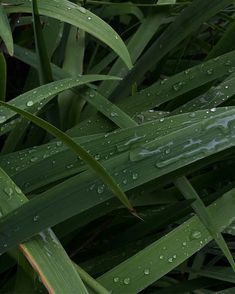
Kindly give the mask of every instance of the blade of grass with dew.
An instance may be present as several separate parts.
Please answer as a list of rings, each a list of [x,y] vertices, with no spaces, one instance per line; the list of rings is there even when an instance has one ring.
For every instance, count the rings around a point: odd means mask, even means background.
[[[76,156],[59,141],[51,143],[31,149],[31,148],[8,155],[0,156],[0,164],[14,179],[20,186],[27,179],[28,184],[26,190],[29,191],[34,188],[50,182],[76,173],[85,168],[83,160],[77,160]],[[184,114],[162,120],[158,120],[146,123],[140,126],[125,129],[106,135],[102,135],[87,137],[73,138],[78,142],[87,150],[90,150],[91,154],[98,160],[106,160],[117,155],[121,152],[145,142],[147,140],[151,141],[158,136],[169,134],[177,130],[198,122],[203,119],[210,116],[206,111],[200,111],[195,113],[195,115],[192,119],[188,114]],[[224,111],[225,107],[217,110],[217,114]],[[21,158],[26,158],[22,163]],[[56,149],[56,154],[52,151]],[[40,173],[43,168],[44,172]],[[54,164],[50,165],[52,161]]]
[[[5,44],[6,47],[10,55],[12,56],[14,52],[13,43],[13,39],[10,25],[8,21],[7,15],[5,10],[1,4],[0,2],[0,36]]]
[[[6,71],[7,71],[6,61],[4,56],[3,53],[0,53],[0,77],[1,75],[0,84],[0,99],[1,101],[5,101],[6,85],[7,75],[6,77],[7,73]],[[1,122],[1,117],[0,120]]]
[[[72,263],[54,234],[49,228],[47,231],[43,232],[24,243],[18,246],[40,277],[44,285],[50,293],[56,293],[62,289],[71,290],[76,289],[82,293],[88,293],[81,280]],[[28,199],[2,169],[0,169],[0,175],[1,187],[0,191],[1,195],[1,214],[4,215],[28,202]],[[9,244],[6,243],[4,245],[6,249]],[[37,216],[32,220],[33,221],[37,221]],[[62,266],[64,270],[60,270]]]
[[[126,77],[111,94],[110,99],[117,100],[125,100],[126,96],[127,96],[131,86],[135,82],[139,82],[143,77],[148,70],[149,70],[163,58],[168,52],[182,41],[202,24],[207,20],[217,13],[223,8],[227,6],[233,2],[232,0],[223,0],[225,1],[217,0],[210,0],[206,2],[203,0],[196,0],[191,3],[188,7],[181,12],[176,19],[164,32],[151,46],[139,60],[132,69]],[[187,28],[182,31],[182,27]]]
[[[234,138],[234,128],[232,127],[234,122],[234,109],[232,108],[216,116],[213,112],[208,114],[209,118],[165,136],[135,149],[121,153],[102,163],[111,174],[122,189],[126,191],[157,178],[169,174],[171,181],[172,179],[170,173],[175,172],[190,164],[195,163],[197,167],[207,165],[212,159],[212,163],[215,159],[208,157],[216,153],[216,160],[220,157],[219,152],[227,149],[227,152],[235,152],[231,147],[235,145]],[[72,177],[40,194],[21,208],[17,209],[17,217],[11,213],[0,220],[1,231],[10,233],[12,234],[0,237],[0,244],[8,243],[11,247],[47,227],[52,226],[68,218],[78,214],[78,223],[80,227],[88,220],[83,215],[89,214],[89,221],[92,215],[89,213],[99,207],[103,208],[98,212],[101,214],[110,209],[109,206],[112,199],[113,195],[97,177],[92,171],[88,170],[80,174]],[[147,154],[144,158],[140,152],[149,146],[156,151],[159,147],[163,148],[161,157],[155,152]],[[186,147],[184,146],[189,144],[184,140],[189,137],[193,140],[200,140],[200,148],[196,143]],[[228,137],[221,139],[221,129],[222,125],[228,132]],[[31,221],[36,210],[40,220],[32,225]],[[23,230],[15,231],[15,227],[19,222],[25,225]],[[201,128],[203,126],[207,126],[206,131],[198,133],[194,131]],[[53,219],[50,217],[55,208],[60,212],[55,215]],[[218,144],[211,149],[213,140],[217,140]],[[108,145],[109,137],[104,137],[104,144]],[[170,146],[172,152],[164,152],[166,147],[167,151]],[[224,125],[224,121],[230,121],[229,125]],[[5,252],[5,248],[1,244],[1,251]],[[28,186],[26,178],[25,182],[20,184]],[[87,197],[85,202],[83,196],[77,197],[78,194]],[[173,144],[169,146],[169,137]],[[93,219],[97,217],[98,213],[93,215]],[[205,159],[201,163],[199,159]],[[129,171],[123,174],[123,170]]]
[[[208,91],[184,104],[180,107],[171,112],[171,115],[184,112],[188,112],[201,109],[212,108],[216,107],[224,103],[230,99],[235,93],[234,80],[235,82],[235,73],[231,74],[231,75],[218,85],[209,89]]]
[[[55,127],[48,123],[44,120],[33,115],[12,105],[0,101],[0,105],[1,105],[10,109],[21,115],[25,118],[29,120],[39,126],[45,129],[45,130],[59,139],[70,148],[75,152],[88,164],[91,169],[95,171],[98,175],[107,185],[110,189],[125,206],[134,214],[136,214],[131,204],[123,191],[118,186],[113,178],[99,162],[98,162],[83,148],[70,137]]]
[[[37,112],[41,102],[48,102],[56,95],[65,90],[81,85],[95,81],[106,79],[116,79],[116,77],[111,77],[103,75],[90,75],[86,76],[80,76],[72,78],[69,78],[50,83],[31,90],[25,93],[20,95],[13,99],[9,101],[9,105],[14,105],[19,108],[33,112]],[[1,123],[5,122],[9,119],[15,116],[15,112],[5,108],[0,107]]]
[[[32,9],[33,21],[34,35],[36,50],[38,65],[38,70],[40,83],[41,85],[49,83],[53,81],[51,69],[50,65],[50,61],[49,59],[47,50],[42,31],[40,18],[38,8],[38,4],[37,0],[32,0]]]
[[[175,268],[208,243],[212,238],[210,234],[196,215],[172,231],[125,261],[98,278],[98,281],[102,283],[107,289],[112,290],[112,293],[135,293],[142,290]],[[221,231],[230,224],[232,217],[234,219],[235,191],[231,190],[214,203],[207,208],[216,223],[217,228]]]
[[[194,203],[190,204],[202,222],[209,231],[217,243],[229,262],[235,273],[235,263],[227,245],[221,233],[217,232],[217,228],[214,225],[214,223],[211,217],[207,212],[206,208],[204,204],[186,177],[181,177],[174,180],[174,183],[177,187],[182,193],[186,200],[194,200]],[[124,127],[130,127],[138,124],[128,116],[129,120],[126,121],[122,113],[112,112],[107,116],[112,116],[112,113],[114,113],[118,120],[122,122]],[[103,105],[106,100],[102,101],[99,96],[98,102],[99,100],[99,105]],[[156,149],[157,153],[162,150]],[[148,150],[144,150],[143,152],[148,152]],[[103,108],[108,109],[108,107],[106,106]]]
[[[199,218],[216,242],[226,257],[230,264],[234,272],[235,272],[235,263],[232,255],[222,235],[217,229],[211,216],[208,212],[204,204],[199,196],[186,177],[181,177],[174,180],[174,183],[176,186],[181,192],[184,197],[189,200],[194,200],[194,201],[191,205],[194,210]]]
[[[39,1],[38,6],[39,13],[43,15],[58,19],[80,28],[94,36],[106,44],[120,56],[129,69],[132,67],[130,56],[124,43],[118,34],[106,23],[97,16],[88,10],[74,3],[64,0],[60,0],[59,5],[57,2],[49,0],[42,0],[44,1]],[[21,0],[9,0],[8,3],[12,5],[6,7],[6,11],[9,13],[31,13],[31,2],[27,0],[23,2],[23,4]]]
[[[155,83],[149,87],[121,102],[117,102],[117,106],[124,110],[129,115],[137,114],[141,111],[148,110],[161,105],[178,97],[196,88],[225,75],[232,69],[232,65],[235,61],[235,50],[219,57],[215,60],[213,59],[184,71],[169,78]],[[88,123],[85,121],[68,131],[69,134],[75,136],[79,136],[83,134],[80,129],[86,129],[86,134],[90,133],[89,130],[93,125],[92,123]],[[101,126],[109,130],[110,126],[107,122],[107,120],[103,120],[99,117],[100,122],[96,129],[99,129]],[[98,119],[95,116],[92,120]]]

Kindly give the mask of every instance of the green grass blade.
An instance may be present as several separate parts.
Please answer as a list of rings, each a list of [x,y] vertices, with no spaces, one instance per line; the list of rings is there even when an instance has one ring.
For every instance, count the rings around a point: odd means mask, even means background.
[[[13,43],[13,39],[10,25],[9,24],[7,16],[5,10],[1,4],[0,5],[0,36],[4,42],[9,53],[12,56],[14,52]]]
[[[121,58],[127,66],[129,68],[133,67],[130,56],[124,43],[118,34],[106,23],[97,16],[88,10],[69,1],[64,0],[60,0],[60,4],[54,1],[48,0],[42,0],[44,1],[39,1],[38,5],[39,13],[43,15],[58,19],[80,28],[94,36],[106,44],[116,52]],[[13,5],[7,6],[6,11],[9,13],[31,13],[31,4],[30,0],[23,1],[23,4],[21,0],[9,0],[8,3]]]
[[[139,158],[139,153],[144,147],[133,146],[132,142],[127,143],[132,138],[141,137],[136,128],[129,129],[127,135],[122,144],[116,142],[110,152],[112,152],[116,149],[117,154],[103,163],[107,169],[112,175],[123,190],[127,191],[165,175],[169,175],[169,181],[172,181],[172,173],[179,175],[185,174],[185,170],[179,170],[193,163],[188,170],[204,167],[226,155],[217,152],[228,149],[225,154],[233,153],[234,149],[228,150],[235,144],[234,140],[234,109],[224,109],[221,113],[217,115],[213,112],[202,111],[201,121],[194,124],[190,122],[194,119],[188,116],[188,126],[171,133],[156,140],[146,144],[146,148],[150,144],[155,150],[166,145],[166,150],[169,150],[168,141],[173,141],[170,152],[163,152],[163,158],[157,154],[149,154],[143,158]],[[11,236],[0,236],[0,244],[4,242],[14,245],[48,227],[53,226],[72,216],[78,214],[78,225],[82,226],[92,219],[97,219],[99,214],[103,215],[108,210],[113,209],[111,204],[114,196],[97,177],[92,171],[87,171],[72,177],[42,193],[28,203],[17,210],[17,220],[13,213],[1,219],[0,220],[0,228],[2,232],[11,232]],[[233,118],[232,122],[223,130],[231,130],[232,133],[228,132],[228,141],[221,140],[221,125],[225,121]],[[104,135],[101,139],[101,146],[109,148],[111,138],[113,137]],[[192,138],[192,140],[201,140],[200,149],[197,144],[185,147],[188,143],[184,138]],[[198,134],[195,130],[205,126],[214,126],[213,133],[209,127],[209,132],[203,132]],[[18,182],[27,190],[29,186],[28,179],[23,177]],[[40,217],[38,222],[30,225],[35,210]],[[19,222],[25,225],[23,230],[14,231],[14,228]],[[218,140],[219,144],[214,148],[207,148],[212,145],[213,141]],[[55,209],[60,212],[52,219],[51,215]],[[174,121],[170,118],[166,120],[174,125]],[[85,213],[89,213],[89,217],[83,218]],[[165,123],[157,121],[156,124],[163,124]],[[162,129],[167,129],[167,123]],[[142,141],[148,138],[142,136]],[[208,157],[213,154],[217,155],[213,157]],[[203,113],[207,118],[203,119]],[[99,213],[93,213],[98,209]],[[183,149],[186,153],[181,153]],[[120,204],[116,202],[116,207]],[[6,250],[2,246],[1,250]],[[141,145],[144,143],[140,141]],[[135,159],[133,162],[133,155]]]
[[[205,2],[204,0],[195,0],[185,9],[181,13],[176,19],[164,32],[151,46],[145,53],[122,82],[121,81],[119,85],[111,95],[111,99],[122,100],[126,97],[130,90],[131,85],[135,82],[139,82],[148,70],[149,70],[162,59],[165,55],[194,31],[203,23],[218,12],[223,8],[227,6],[233,2],[232,0],[209,0]]]
[[[199,196],[186,177],[180,177],[173,181],[176,186],[181,192],[186,199],[190,200],[194,200],[194,201],[191,205],[194,210],[199,218],[206,228],[210,233],[226,257],[234,271],[235,273],[235,263],[232,255],[222,235],[218,230],[214,223],[213,219],[209,213],[208,212],[204,204]]]
[[[112,290],[112,293],[135,293],[140,291],[150,285],[175,268],[208,243],[212,238],[210,234],[206,229],[197,216],[194,216],[162,238],[158,240],[106,273],[98,279],[107,289]],[[234,216],[234,207],[235,203],[234,199],[235,195],[235,191],[231,190],[215,203],[214,203],[207,208],[214,220],[219,231],[222,231],[224,227],[228,226]],[[223,214],[219,213],[223,210]],[[197,237],[195,237],[197,232]]]
[[[50,61],[49,59],[47,50],[42,31],[40,18],[38,8],[37,0],[32,0],[32,8],[34,35],[35,42],[37,55],[38,65],[38,70],[40,82],[40,84],[45,84],[49,83],[53,81],[51,69],[50,65]]]
[[[0,77],[1,75],[0,84],[0,99],[1,101],[5,101],[6,84],[7,76],[7,72],[6,72],[7,70],[5,58],[3,54],[1,52],[0,55]]]
[[[61,289],[73,291],[75,289],[81,293],[88,293],[68,256],[50,228],[48,230],[22,244],[18,245],[21,250],[41,279],[43,283],[49,292],[59,293]],[[0,169],[1,192],[1,214],[4,215],[28,202],[28,199],[2,169]],[[37,216],[32,220],[37,222]],[[8,244],[3,244],[7,249]],[[63,267],[63,271],[61,271],[61,267]]]
[[[134,210],[132,206],[124,192],[118,186],[113,178],[100,163],[95,160],[86,150],[77,143],[69,136],[64,133],[55,127],[44,120],[33,115],[12,105],[0,101],[0,105],[1,105],[10,109],[21,115],[25,118],[29,120],[45,130],[56,137],[60,140],[75,152],[89,165],[91,169],[95,171],[99,176],[107,185],[110,189],[117,197],[130,211],[134,213]]]
[[[25,93],[18,96],[10,101],[9,100],[9,105],[14,105],[19,108],[33,112],[38,112],[38,108],[40,108],[40,102],[46,103],[50,101],[54,96],[65,90],[82,85],[88,83],[104,79],[116,79],[115,77],[111,77],[103,75],[88,75],[86,76],[80,76],[72,78],[69,78],[50,83],[31,90]],[[5,108],[1,107],[0,108],[1,123],[3,123],[14,116],[15,116],[15,112]]]

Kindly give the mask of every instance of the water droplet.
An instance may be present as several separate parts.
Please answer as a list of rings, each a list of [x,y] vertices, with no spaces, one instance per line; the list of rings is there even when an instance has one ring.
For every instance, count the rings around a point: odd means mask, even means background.
[[[33,106],[34,102],[31,100],[27,102],[26,105],[26,106],[31,107],[29,106]]]
[[[37,157],[33,157],[29,160],[32,162],[35,162],[39,159]]]
[[[163,257],[165,256],[161,255],[160,254],[159,259],[163,260],[165,258]]]
[[[201,232],[199,231],[194,231],[193,233],[192,231],[191,238],[193,239],[197,239],[201,238]]]
[[[128,285],[130,282],[130,278],[128,277],[123,280],[123,281],[125,285]]]
[[[89,16],[88,17],[87,19],[89,20],[89,21],[93,19]]]
[[[4,190],[5,193],[11,198],[11,197],[13,193],[13,189],[10,187],[5,187]]]
[[[33,217],[33,221],[36,222],[39,220],[39,217],[40,216],[36,215]]]
[[[114,283],[120,282],[119,281],[119,277],[114,277],[113,279]]]
[[[132,178],[134,180],[136,180],[138,177],[138,173],[133,173]]]
[[[215,108],[211,108],[210,111],[212,112],[216,112],[216,108],[214,107]]]
[[[172,263],[173,262],[173,258],[168,258],[168,262]]]
[[[99,185],[101,186],[98,186],[97,190],[98,194],[102,194],[104,190],[104,185]]]
[[[207,72],[208,75],[212,75],[213,73],[213,69],[208,69]]]
[[[149,275],[150,274],[150,270],[146,268],[144,271],[145,276],[146,275]]]
[[[6,120],[6,116],[0,116],[0,123],[4,123]]]
[[[188,245],[187,244],[187,242],[185,241],[181,244],[184,246]]]
[[[85,14],[86,13],[86,9],[83,7],[79,7],[78,9],[80,12]]]
[[[175,84],[172,86],[172,87],[174,91],[178,91],[181,90],[185,83],[183,82],[179,82]]]
[[[17,186],[15,186],[15,190],[17,194],[21,194],[22,193],[20,188]]]

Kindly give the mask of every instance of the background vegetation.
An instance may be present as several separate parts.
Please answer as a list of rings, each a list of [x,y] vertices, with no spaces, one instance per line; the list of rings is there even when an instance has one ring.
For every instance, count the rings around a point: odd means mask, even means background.
[[[235,293],[234,257],[235,211],[235,107],[235,41],[234,0],[162,0],[128,1],[6,0],[0,2],[0,113],[1,135],[0,180],[0,293],[183,293]]]

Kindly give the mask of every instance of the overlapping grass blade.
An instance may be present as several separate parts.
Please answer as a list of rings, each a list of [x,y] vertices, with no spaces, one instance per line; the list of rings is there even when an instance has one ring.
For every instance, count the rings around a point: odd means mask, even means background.
[[[43,232],[24,243],[19,245],[20,250],[21,250],[41,279],[44,285],[50,293],[55,293],[61,291],[62,289],[66,290],[74,291],[74,289],[82,293],[88,293],[81,280],[72,263],[54,234],[49,228],[47,231]],[[21,191],[7,175],[2,169],[0,169],[1,191],[0,189],[1,197],[1,215],[5,215],[28,201],[24,194]],[[32,221],[37,221],[37,217],[36,215]],[[7,248],[8,244],[6,242],[3,247]]]
[[[13,45],[13,39],[10,25],[8,21],[7,15],[4,8],[3,7],[0,2],[0,38],[2,38],[3,42],[4,42],[7,49],[10,55],[13,55],[14,50]]]
[[[174,180],[174,183],[178,189],[179,189],[186,199],[195,201],[191,204],[191,205],[194,210],[199,218],[216,242],[226,257],[235,273],[235,263],[232,255],[222,235],[217,229],[211,216],[208,212],[204,204],[199,196],[186,177],[181,177]]]
[[[218,160],[220,151],[228,149],[234,146],[234,108],[225,110],[220,114],[207,113],[209,118],[202,121],[179,130],[142,146],[129,150],[132,146],[127,144],[128,151],[123,151],[103,163],[105,167],[112,175],[123,190],[127,191],[159,177],[175,172],[181,168],[193,163],[201,159],[205,160],[198,166],[206,166],[210,161],[205,159],[211,155],[217,154],[216,160]],[[61,183],[39,195],[22,207],[17,210],[17,220],[13,213],[1,219],[0,220],[0,227],[2,232],[10,232],[10,236],[0,238],[1,245],[4,241],[13,246],[26,238],[31,236],[47,227],[52,226],[72,216],[78,214],[77,223],[81,226],[89,220],[94,219],[110,210],[113,206],[111,205],[113,196],[96,175],[88,170]],[[40,217],[38,222],[33,224],[29,225],[35,211]],[[25,224],[24,230],[15,231],[14,229],[18,222]],[[107,136],[103,138],[103,146],[109,146],[110,139]],[[186,147],[190,142],[185,142],[185,138],[190,138],[196,143]],[[202,126],[206,127],[206,131],[198,133],[194,131],[197,129],[201,130]],[[59,213],[55,215],[53,219],[50,216],[56,208]],[[143,157],[142,151],[149,148],[149,153]],[[223,132],[227,132],[227,137],[223,137]],[[1,250],[5,251],[5,247],[1,246]],[[198,146],[197,140],[200,140],[200,146]],[[219,143],[215,145],[211,144],[217,141]],[[83,217],[89,213],[89,218]],[[124,140],[122,146],[126,145]],[[174,143],[169,146],[169,142]],[[170,149],[170,152],[164,152]],[[232,148],[230,153],[234,152]],[[25,182],[27,187],[27,178]],[[224,124],[227,120],[228,124]],[[216,159],[212,158],[212,162]]]
[[[115,77],[111,77],[103,75],[90,75],[86,76],[80,76],[72,78],[69,78],[50,83],[31,90],[9,101],[9,105],[14,105],[22,109],[31,111],[32,112],[36,112],[40,109],[41,103],[49,102],[54,96],[63,91],[81,85],[102,79],[115,79]],[[16,115],[16,113],[7,108],[1,107],[0,109],[1,123],[5,122],[11,118]],[[1,130],[4,131],[4,129]]]
[[[157,63],[173,48],[199,27],[200,25],[218,12],[223,8],[227,6],[233,2],[232,0],[215,0],[209,0],[206,2],[203,0],[196,0],[191,3],[187,8],[183,10],[177,18],[152,45],[145,53],[133,68],[124,80],[123,80],[112,94],[110,99],[123,100],[127,96],[130,90],[131,85],[135,82],[139,82],[143,77],[148,70],[149,70]],[[187,28],[182,30],[182,27]]]
[[[55,1],[47,0],[41,0],[38,4],[39,13],[43,15],[58,19],[80,28],[89,33],[108,45],[111,48],[120,56],[126,65],[130,68],[132,67],[131,59],[124,43],[118,34],[106,23],[97,16],[88,10],[74,3],[65,0],[61,0],[59,4]],[[9,0],[8,3],[13,5],[7,6],[6,11],[9,13],[31,13],[31,4],[30,0],[23,1],[23,4],[21,0]]]
[[[84,148],[77,143],[69,136],[64,133],[44,120],[35,116],[12,105],[0,101],[0,105],[4,106],[12,110],[21,115],[25,118],[29,120],[53,135],[59,139],[70,148],[88,164],[91,169],[95,171],[100,178],[104,181],[111,190],[128,209],[133,213],[135,213],[133,208],[131,204],[123,191],[121,190],[112,177],[101,164],[94,159]]]
[[[208,243],[212,239],[210,234],[206,229],[196,215],[172,231],[171,232],[136,254],[103,275],[98,280],[114,293],[119,293],[123,292],[135,293],[140,291],[145,288],[176,267]],[[217,227],[221,232],[230,222],[233,217],[235,191],[231,190],[220,199],[207,208],[215,221]],[[226,211],[226,213],[222,215],[220,211]]]

